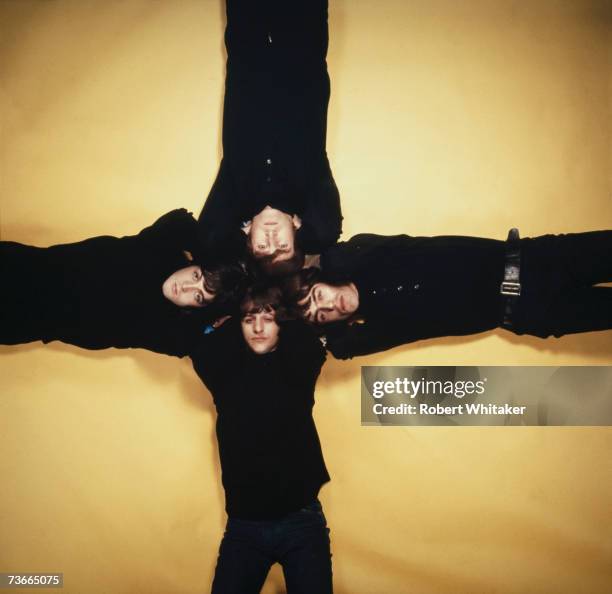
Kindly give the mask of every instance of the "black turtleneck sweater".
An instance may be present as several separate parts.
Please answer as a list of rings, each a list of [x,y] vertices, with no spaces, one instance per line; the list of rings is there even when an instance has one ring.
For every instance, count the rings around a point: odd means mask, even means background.
[[[216,426],[227,512],[230,517],[261,520],[279,518],[306,505],[316,497],[322,484],[329,480],[312,414],[315,384],[325,359],[325,351],[311,329],[299,321],[283,325],[279,345],[274,352],[264,355],[256,355],[246,345],[242,337],[238,320],[230,320],[212,334],[203,338],[192,356],[194,368],[211,392],[218,414]]]

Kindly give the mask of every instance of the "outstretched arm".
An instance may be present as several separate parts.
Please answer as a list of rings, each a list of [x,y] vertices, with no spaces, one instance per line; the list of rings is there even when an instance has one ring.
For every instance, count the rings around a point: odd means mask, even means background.
[[[319,254],[337,242],[342,232],[342,219],[340,197],[328,163],[325,163],[320,176],[312,185],[306,196],[305,209],[302,218],[302,227],[300,231],[302,238],[302,249],[309,254]]]
[[[217,176],[198,219],[199,241],[202,246],[205,264],[214,265],[225,262],[231,262],[241,258],[244,251],[245,238],[240,228],[240,215],[236,192],[230,174],[228,162],[223,159]]]
[[[244,351],[244,340],[242,335],[238,318],[232,317],[211,332],[202,335],[194,345],[189,355],[196,373],[212,392],[225,381],[225,376],[232,373],[233,368],[240,365],[240,360]]]
[[[338,359],[349,359],[355,356],[362,356],[384,351],[419,339],[419,336],[409,334],[405,327],[400,324],[385,324],[383,328],[379,323],[367,322],[362,324],[342,325],[332,329],[326,336],[326,347]]]

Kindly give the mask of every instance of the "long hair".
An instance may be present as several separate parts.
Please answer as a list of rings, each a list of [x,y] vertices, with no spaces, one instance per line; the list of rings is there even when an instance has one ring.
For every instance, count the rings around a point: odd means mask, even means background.
[[[300,302],[307,298],[313,286],[318,283],[323,283],[331,286],[338,287],[351,283],[350,279],[341,276],[325,274],[325,271],[317,267],[309,267],[301,270],[295,274],[283,280],[283,292],[287,317],[294,319],[302,319],[306,320],[306,314],[309,304],[308,302],[301,304]],[[344,320],[325,325],[328,327],[339,325],[357,318],[359,316],[352,316]]]

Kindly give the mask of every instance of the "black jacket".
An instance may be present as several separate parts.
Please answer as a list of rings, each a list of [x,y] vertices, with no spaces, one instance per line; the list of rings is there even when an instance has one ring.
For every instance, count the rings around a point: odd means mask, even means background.
[[[225,35],[228,58],[227,62],[223,122],[223,158],[219,172],[199,218],[208,257],[227,260],[237,257],[244,251],[245,239],[240,226],[268,205],[301,218],[300,240],[306,253],[318,253],[335,242],[340,235],[342,218],[338,191],[331,173],[325,149],[328,101],[330,92],[326,61],[328,39],[327,20],[327,2],[319,0],[299,0],[295,2],[236,0],[227,0],[227,27]]]
[[[0,344],[17,344],[40,340],[46,343],[55,340],[90,349],[139,347],[162,353],[179,356],[186,355],[207,321],[206,308],[189,312],[172,304],[162,294],[162,282],[176,270],[189,265],[183,250],[189,251],[197,258],[199,253],[197,221],[184,209],[177,209],[168,213],[136,235],[123,237],[101,236],[74,243],[41,248],[13,242],[0,242],[0,276],[2,283],[0,294]]]
[[[325,359],[325,351],[310,327],[298,321],[282,325],[279,346],[274,352],[264,355],[255,355],[246,345],[242,337],[239,320],[233,318],[207,337],[202,338],[192,356],[194,368],[212,394],[218,415],[216,426],[222,472],[222,480],[226,496],[226,510],[229,516],[247,519],[274,519],[299,509],[315,499],[322,484],[329,480],[312,414],[315,384]]]
[[[338,358],[348,358],[386,350],[395,346],[421,339],[453,335],[465,335],[488,330],[499,326],[502,305],[499,290],[503,275],[505,243],[497,240],[458,236],[412,237],[407,235],[387,236],[360,234],[325,251],[321,256],[321,267],[326,277],[337,282],[354,282],[359,292],[358,321],[352,324],[338,323],[326,328],[328,349]]]

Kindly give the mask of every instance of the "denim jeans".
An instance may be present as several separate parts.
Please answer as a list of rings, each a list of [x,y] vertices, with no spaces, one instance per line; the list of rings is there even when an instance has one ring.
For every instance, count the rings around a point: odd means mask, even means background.
[[[257,521],[229,518],[221,544],[211,594],[256,594],[260,592],[270,568],[276,561],[282,565],[288,594],[332,594],[332,575],[329,530],[319,501],[315,499],[313,503],[278,520],[266,521]]]

